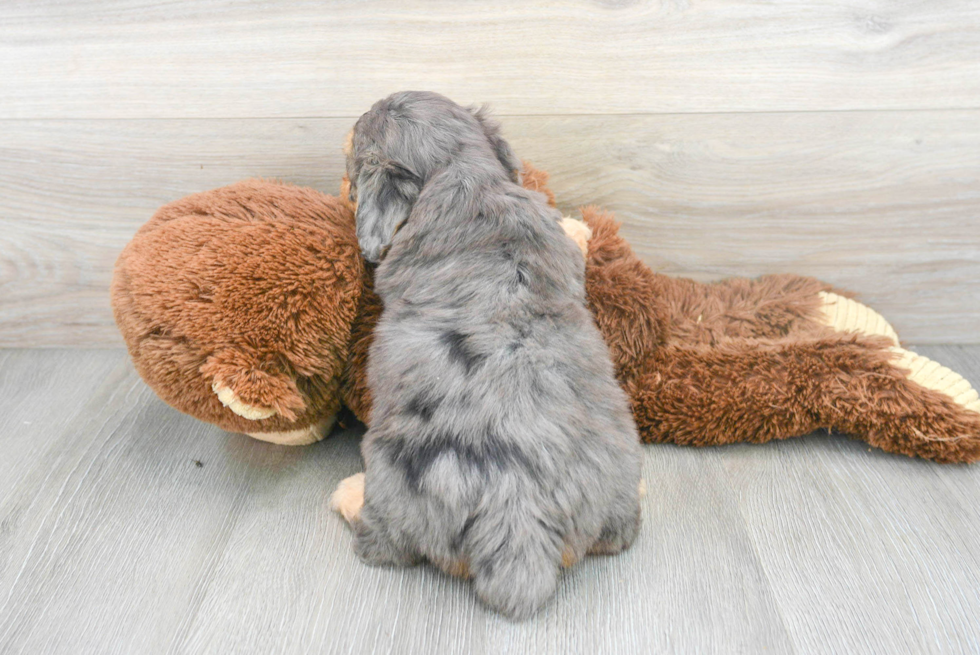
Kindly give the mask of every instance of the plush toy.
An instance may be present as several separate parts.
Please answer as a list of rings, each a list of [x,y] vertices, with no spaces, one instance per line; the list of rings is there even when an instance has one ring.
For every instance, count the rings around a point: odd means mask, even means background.
[[[807,277],[777,275],[704,284],[654,273],[629,249],[611,215],[591,206],[581,210],[584,223],[566,218],[563,226],[585,251],[588,301],[630,398],[642,440],[701,446],[789,438],[822,429],[845,433],[887,451],[945,462],[970,462],[980,458],[980,398],[961,375],[900,347],[895,332],[881,316],[825,283]],[[344,406],[363,422],[369,421],[371,400],[365,382],[365,365],[373,327],[381,308],[356,244],[353,209],[343,189],[340,198],[281,183],[252,180],[178,200],[160,209],[125,248],[117,263],[112,286],[113,311],[138,372],[166,402],[186,413],[229,430],[281,444],[307,444],[323,438]],[[544,173],[525,167],[525,185],[549,194]]]

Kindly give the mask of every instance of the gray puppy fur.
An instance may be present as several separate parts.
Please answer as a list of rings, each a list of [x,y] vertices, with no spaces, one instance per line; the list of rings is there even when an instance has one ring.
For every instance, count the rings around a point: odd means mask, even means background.
[[[471,576],[478,594],[488,605],[515,619],[530,616],[553,596],[560,567],[589,553],[616,553],[632,544],[639,528],[640,445],[626,396],[616,382],[609,354],[586,306],[583,255],[558,224],[559,215],[540,194],[521,188],[516,171],[521,165],[495,125],[480,111],[468,110],[435,93],[402,92],[380,101],[356,123],[347,163],[356,209],[357,234],[366,260],[378,263],[374,285],[384,304],[369,356],[368,380],[373,398],[371,425],[361,445],[366,469],[365,505],[355,527],[355,551],[368,564],[413,564],[424,558],[458,574]]]

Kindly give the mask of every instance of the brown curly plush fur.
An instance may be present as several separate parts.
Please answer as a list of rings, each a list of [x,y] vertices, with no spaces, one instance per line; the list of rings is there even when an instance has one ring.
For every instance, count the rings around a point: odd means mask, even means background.
[[[166,402],[193,416],[235,432],[269,432],[301,429],[337,412],[340,406],[340,376],[347,361],[347,343],[363,287],[364,270],[348,205],[312,190],[262,180],[249,180],[208,192],[195,194],[164,206],[140,229],[118,258],[111,289],[114,315],[139,373]],[[219,379],[248,404],[277,409],[278,415],[258,422],[244,419],[221,405],[211,387]]]
[[[116,318],[140,374],[163,399],[182,411],[230,430],[253,433],[292,431],[335,415],[342,401],[361,421],[369,421],[371,401],[364,374],[373,328],[382,309],[357,249],[353,213],[345,192],[338,198],[278,183],[252,180],[183,199],[162,208],[137,234],[119,258],[111,292]],[[591,206],[581,211],[591,229],[586,268],[588,302],[609,347],[644,440],[701,446],[789,438],[822,428],[852,435],[884,450],[946,462],[968,462],[980,459],[980,416],[907,379],[884,339],[838,333],[815,321],[826,284],[812,278],[784,275],[703,284],[653,273],[628,247],[611,215]],[[241,418],[222,405],[210,387],[217,377],[249,404],[277,409],[280,415],[256,422]],[[546,173],[525,166],[524,185],[549,195]]]
[[[763,442],[806,434],[822,428],[858,437],[883,450],[945,462],[972,462],[980,458],[980,414],[967,410],[944,395],[907,380],[905,371],[895,366],[888,339],[841,334],[813,320],[819,309],[819,292],[832,290],[830,286],[811,278],[789,275],[765,276],[754,280],[731,279],[709,285],[653,273],[630,250],[611,215],[589,206],[581,211],[592,230],[587,265],[587,296],[616,363],[621,381],[632,399],[635,418],[644,441],[704,446],[740,442]]]

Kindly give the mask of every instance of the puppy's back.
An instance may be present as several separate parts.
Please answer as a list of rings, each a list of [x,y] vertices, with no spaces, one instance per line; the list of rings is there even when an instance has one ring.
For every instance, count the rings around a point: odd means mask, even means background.
[[[503,207],[530,210],[516,215],[481,213],[483,222],[467,230],[465,222],[412,225],[403,245],[396,243],[379,274],[379,291],[387,303],[371,358],[371,381],[378,385],[372,431],[378,431],[364,451],[385,464],[382,475],[390,503],[417,498],[424,507],[387,516],[401,531],[411,532],[419,553],[436,561],[466,561],[479,594],[489,604],[512,616],[526,616],[552,595],[563,551],[578,559],[604,535],[619,549],[633,540],[638,512],[639,445],[626,397],[616,383],[607,350],[585,306],[583,261],[577,247],[531,198],[515,203],[508,197]]]

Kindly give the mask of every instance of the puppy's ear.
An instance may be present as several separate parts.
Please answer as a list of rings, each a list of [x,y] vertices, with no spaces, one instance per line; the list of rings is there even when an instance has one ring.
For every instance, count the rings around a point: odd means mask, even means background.
[[[521,173],[523,166],[521,161],[513,151],[509,144],[500,133],[500,125],[489,117],[489,110],[487,106],[477,108],[471,106],[470,111],[479,122],[498,159],[507,171],[512,181],[521,185]]]
[[[356,232],[362,254],[367,261],[377,263],[390,245],[397,230],[408,218],[421,190],[421,179],[409,169],[393,161],[368,162],[363,166],[357,180]]]

